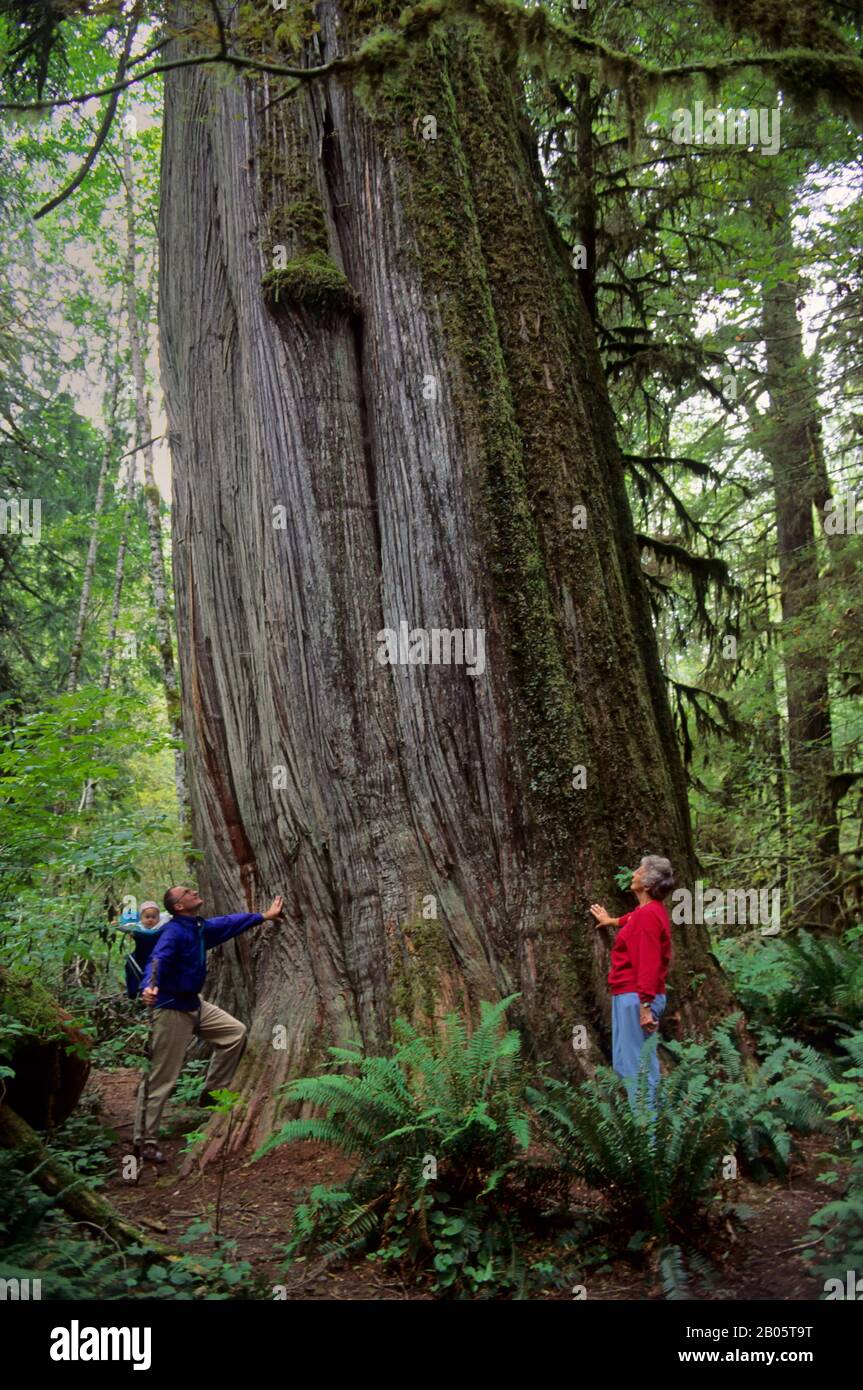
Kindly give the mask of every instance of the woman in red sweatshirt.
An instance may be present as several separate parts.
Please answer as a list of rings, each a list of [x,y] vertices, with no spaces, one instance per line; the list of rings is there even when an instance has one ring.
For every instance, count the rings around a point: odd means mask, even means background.
[[[612,1060],[615,1071],[623,1078],[633,1107],[643,1044],[655,1032],[666,1004],[666,979],[671,957],[670,919],[662,900],[673,887],[673,870],[668,859],[656,855],[644,857],[633,875],[631,886],[639,905],[635,910],[616,919],[610,916],[604,906],[594,903],[590,909],[598,927],[620,927],[612,948],[608,983],[612,998]],[[649,1061],[647,1088],[649,1107],[653,1112],[660,1072],[658,1055],[654,1048]]]

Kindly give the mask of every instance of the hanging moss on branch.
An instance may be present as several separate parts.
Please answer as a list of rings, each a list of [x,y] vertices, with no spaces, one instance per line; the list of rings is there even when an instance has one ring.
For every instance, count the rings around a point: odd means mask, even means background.
[[[186,60],[199,65],[218,64],[239,71],[289,79],[295,88],[325,77],[358,78],[370,86],[381,85],[409,59],[412,47],[427,40],[438,27],[458,24],[484,28],[494,39],[501,56],[521,61],[550,79],[565,80],[583,72],[609,77],[623,73],[623,97],[641,102],[646,92],[690,83],[695,75],[704,75],[711,83],[746,68],[761,70],[784,92],[807,103],[813,94],[824,95],[837,112],[863,124],[863,63],[829,21],[793,20],[805,7],[787,0],[779,6],[764,0],[752,5],[736,0],[713,0],[713,11],[734,32],[745,32],[770,49],[660,68],[618,51],[537,7],[528,8],[511,0],[429,0],[401,9],[387,0],[347,0],[341,16],[362,40],[354,51],[305,67],[268,59],[269,46],[290,51],[316,32],[317,22],[301,5],[295,18],[269,31],[264,15],[252,13],[252,21],[239,27],[239,37],[249,43],[252,51],[241,52],[223,45]],[[68,98],[0,102],[0,109],[13,111],[46,110],[110,94],[111,87]],[[126,81],[128,85],[167,71],[176,64],[156,62]],[[55,42],[59,26],[54,27],[48,46]],[[391,27],[376,27],[382,19]]]
[[[827,18],[811,16],[797,3],[759,0],[753,5],[735,0],[710,0],[715,14],[733,33],[750,35],[754,50],[662,68],[610,46],[539,6],[529,8],[515,0],[422,0],[414,6],[400,6],[396,0],[346,0],[340,11],[345,30],[356,45],[354,51],[306,68],[250,61],[239,54],[223,55],[220,60],[305,84],[328,74],[359,82],[367,94],[389,87],[409,63],[416,49],[444,27],[488,34],[503,60],[519,63],[551,80],[566,81],[581,73],[595,76],[621,94],[632,123],[638,122],[659,90],[688,88],[701,75],[713,89],[724,79],[746,69],[762,70],[787,95],[807,106],[817,97],[825,97],[835,111],[863,124],[863,62]]]
[[[849,48],[826,12],[825,7],[804,4],[799,0],[710,0],[710,6],[719,21],[736,35],[748,34],[769,49],[805,49],[826,52],[851,52]]]
[[[302,306],[322,315],[331,314],[356,314],[359,310],[359,301],[345,274],[325,252],[316,250],[288,261],[284,267],[274,269],[263,276],[262,285],[267,303],[272,307]]]
[[[528,8],[514,0],[424,0],[390,16],[368,0],[348,0],[347,19],[360,43],[355,52],[336,62],[347,75],[354,74],[368,90],[383,85],[410,59],[411,51],[444,25],[489,34],[500,56],[542,74],[549,80],[569,80],[579,73],[598,75],[602,82],[621,93],[632,123],[638,122],[659,90],[688,88],[699,75],[713,85],[745,68],[761,69],[786,93],[806,106],[821,95],[835,111],[863,124],[863,63],[829,22],[792,22],[790,16],[802,6],[782,5],[783,22],[763,25],[757,16],[776,9],[773,3],[753,6],[714,0],[713,7],[719,18],[736,32],[745,32],[768,51],[736,52],[720,59],[700,60],[663,68],[615,49],[553,15],[543,7]],[[383,18],[390,27],[373,29]]]

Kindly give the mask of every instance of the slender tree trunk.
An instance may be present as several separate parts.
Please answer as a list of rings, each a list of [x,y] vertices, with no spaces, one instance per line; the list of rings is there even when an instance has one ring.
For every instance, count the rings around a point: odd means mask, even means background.
[[[575,110],[578,163],[577,214],[580,240],[584,250],[585,265],[578,273],[579,284],[590,319],[595,323],[597,312],[597,197],[595,163],[595,137],[593,125],[595,106],[592,80],[586,73],[577,79],[577,94]]]
[[[781,722],[773,670],[772,634],[768,628],[768,646],[765,650],[768,704],[766,742],[775,780],[775,792],[777,837],[780,849],[780,864],[778,876],[778,885],[784,902],[788,889],[790,850],[788,831],[788,802],[785,761]]]
[[[123,517],[115,564],[111,609],[100,675],[100,690],[104,693],[110,689],[113,669],[114,651],[117,639],[129,535],[135,496],[135,461],[137,451],[133,450],[129,456],[127,468]],[[78,810],[80,814],[92,808],[95,796],[96,782],[89,778],[84,786]]]
[[[143,459],[144,491],[149,543],[150,569],[158,643],[170,734],[175,743],[175,780],[180,828],[184,833],[189,821],[188,793],[185,754],[182,738],[182,717],[172,635],[167,579],[163,552],[159,492],[155,482],[150,418],[146,397],[145,371],[137,304],[135,235],[134,180],[129,139],[124,136],[123,155],[127,244],[124,277],[124,284],[136,407],[136,441]]]
[[[613,901],[612,871],[650,851],[668,853],[686,883],[694,871],[685,793],[598,354],[565,247],[542,210],[514,79],[482,41],[462,29],[437,36],[406,63],[384,99],[322,81],[286,100],[262,78],[232,80],[201,68],[172,71],[167,80],[161,223],[161,340],[174,473],[174,571],[195,835],[207,854],[203,885],[210,911],[255,904],[276,889],[287,896],[288,924],[247,934],[224,950],[217,997],[251,1022],[251,1046],[240,1077],[249,1102],[237,1141],[269,1128],[279,1081],[318,1062],[326,1043],[348,1035],[382,1047],[396,1011],[422,1016],[519,990],[517,1017],[533,1052],[582,1071],[595,1065],[608,1038],[607,945],[587,914],[590,901]],[[678,931],[673,993],[688,1028],[707,1026],[729,1001],[702,928]],[[379,632],[471,628],[486,634],[485,665],[382,664]],[[353,11],[322,0],[314,61],[349,47],[358,28]],[[593,1046],[574,1052],[571,1030],[585,1024]]]
[[[111,610],[100,678],[100,688],[104,693],[110,688],[113,669],[113,655],[117,640],[125,572],[125,564],[135,496],[135,453],[129,458],[126,482],[126,491],[120,537],[116,556]]]
[[[84,636],[89,610],[98,549],[99,533],[109,467],[114,449],[116,413],[119,384],[119,375],[115,358],[109,388],[109,407],[106,425],[106,434],[94,506],[90,537],[82,584],[78,615],[70,655],[70,663],[66,689],[71,693],[77,689],[84,641]]]
[[[776,509],[779,578],[783,626],[783,649],[788,717],[789,796],[796,856],[806,864],[794,874],[795,909],[799,920],[827,926],[835,919],[838,906],[834,891],[838,850],[838,829],[830,781],[834,768],[827,656],[823,644],[807,636],[820,594],[814,511],[823,487],[820,462],[821,440],[817,395],[803,350],[802,331],[796,306],[802,290],[796,274],[764,290],[763,329],[766,352],[766,385],[770,402],[764,451],[771,466]],[[787,206],[778,201],[770,213],[778,263],[793,261],[794,251]]]

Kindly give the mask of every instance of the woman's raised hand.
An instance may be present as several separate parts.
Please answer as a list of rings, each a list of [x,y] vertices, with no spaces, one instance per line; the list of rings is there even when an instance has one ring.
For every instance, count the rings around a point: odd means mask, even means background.
[[[615,920],[609,914],[603,905],[599,904],[591,904],[590,911],[596,920],[596,925],[600,927],[612,925]]]

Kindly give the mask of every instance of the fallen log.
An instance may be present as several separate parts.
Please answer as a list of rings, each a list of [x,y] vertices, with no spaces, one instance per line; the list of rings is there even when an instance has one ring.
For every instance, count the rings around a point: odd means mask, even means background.
[[[173,1260],[178,1258],[175,1252],[155,1241],[138,1227],[125,1219],[112,1205],[86,1185],[85,1179],[49,1149],[31,1127],[7,1103],[0,1103],[0,1146],[13,1151],[18,1164],[45,1193],[55,1198],[69,1216],[102,1232],[123,1248],[139,1245],[145,1249],[147,1255]]]

